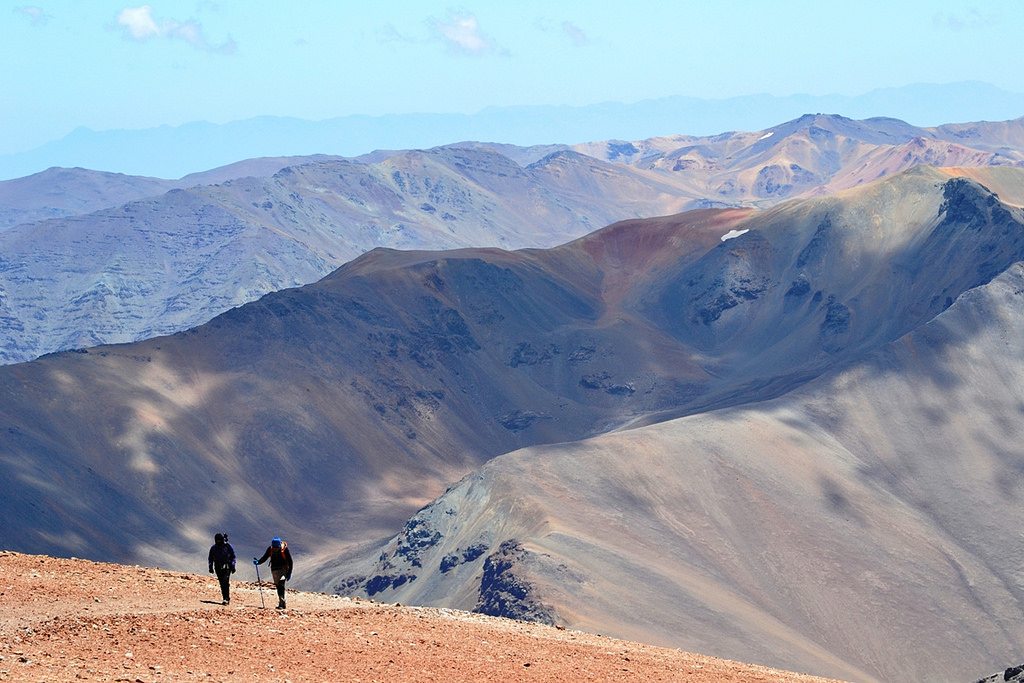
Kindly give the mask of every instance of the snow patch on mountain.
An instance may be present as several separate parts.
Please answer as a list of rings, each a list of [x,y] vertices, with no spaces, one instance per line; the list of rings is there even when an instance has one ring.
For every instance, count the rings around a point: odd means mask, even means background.
[[[722,242],[739,237],[749,232],[749,229],[745,229],[739,230],[735,229],[731,230],[720,238]]]

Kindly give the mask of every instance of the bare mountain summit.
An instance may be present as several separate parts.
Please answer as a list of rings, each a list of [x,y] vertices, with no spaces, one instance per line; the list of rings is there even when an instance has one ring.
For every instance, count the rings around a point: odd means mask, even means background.
[[[1024,637],[1018,626],[1024,603],[1015,556],[1021,551],[1020,467],[1024,460],[1019,416],[1024,408],[1024,264],[1017,264],[990,284],[968,292],[936,319],[846,370],[827,375],[779,399],[621,431],[582,442],[531,449],[502,456],[470,476],[411,519],[396,538],[336,573],[330,585],[346,593],[362,578],[360,594],[387,601],[444,606],[523,618],[856,680],[965,680],[1019,657]]]
[[[1024,166],[1024,118],[997,124],[960,124],[937,128],[919,128],[893,118],[874,118],[858,121],[836,115],[812,114],[758,132],[730,132],[710,137],[672,136],[631,142],[621,141],[594,142],[573,146],[578,151],[601,159],[659,173],[685,185],[692,197],[719,204],[769,206],[787,198],[828,194],[886,177],[920,165],[943,166]]]
[[[857,250],[845,218],[827,226],[847,236],[824,238],[820,228],[794,259],[806,274],[827,266],[833,286],[855,287],[826,306],[816,343],[836,354],[830,342],[864,324],[883,334],[886,322],[902,318],[909,330],[861,356],[849,354],[824,375],[773,399],[603,435],[590,440],[511,453],[491,462],[409,520],[389,543],[347,560],[322,578],[337,590],[396,601],[448,606],[565,625],[857,680],[964,678],[1014,659],[1024,644],[1018,628],[1024,600],[1012,559],[1020,550],[1019,469],[1024,460],[1018,419],[1024,407],[1024,264],[986,260],[997,242],[1020,258],[1024,224],[972,184],[956,179],[945,182],[939,220],[928,237],[917,231],[886,234],[889,246],[902,242],[901,255],[882,257],[887,241],[871,229],[874,254]],[[977,256],[951,305],[933,296],[939,311],[909,304],[898,317],[884,312],[866,274],[910,268],[911,280],[888,288],[888,303],[936,286],[934,265],[970,262],[969,249]],[[746,309],[743,326],[726,328],[757,366],[784,368],[767,338],[747,336],[761,310],[771,309],[771,296],[734,296]],[[791,321],[813,289],[793,280],[774,319]],[[979,244],[973,212],[987,205],[1008,219]],[[892,183],[861,190],[848,208],[879,210]],[[846,281],[829,252],[859,265],[860,277]],[[940,250],[912,267],[910,253],[931,243]],[[779,345],[807,362],[810,355],[791,340]],[[745,362],[738,347],[729,370]],[[748,384],[747,399],[765,384]],[[749,271],[738,282],[759,282]],[[633,424],[662,420],[666,412]]]

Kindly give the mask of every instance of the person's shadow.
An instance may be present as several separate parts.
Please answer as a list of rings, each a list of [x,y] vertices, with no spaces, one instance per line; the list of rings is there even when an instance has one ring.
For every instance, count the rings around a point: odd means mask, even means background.
[[[199,601],[202,603],[207,604],[218,605],[218,606],[222,605],[222,601],[201,600]]]

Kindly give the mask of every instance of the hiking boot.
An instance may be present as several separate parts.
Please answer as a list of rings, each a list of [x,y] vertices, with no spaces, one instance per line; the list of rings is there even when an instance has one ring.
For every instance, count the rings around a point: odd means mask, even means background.
[[[285,600],[281,599],[278,604],[277,609],[286,609],[286,605]]]
[[[229,605],[230,603],[230,599],[225,599],[222,601],[222,605]]]

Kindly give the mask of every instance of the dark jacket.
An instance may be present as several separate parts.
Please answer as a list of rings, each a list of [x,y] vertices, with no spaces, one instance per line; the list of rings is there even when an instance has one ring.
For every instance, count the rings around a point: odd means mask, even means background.
[[[234,570],[236,558],[233,548],[229,543],[221,543],[211,546],[208,558],[210,568],[220,571],[225,570]]]
[[[286,542],[281,550],[277,551],[271,546],[268,547],[262,557],[258,560],[258,564],[263,564],[269,557],[270,561],[270,568],[273,570],[283,570],[287,577],[291,576],[293,565],[292,558]]]

